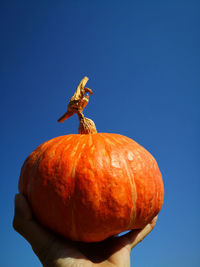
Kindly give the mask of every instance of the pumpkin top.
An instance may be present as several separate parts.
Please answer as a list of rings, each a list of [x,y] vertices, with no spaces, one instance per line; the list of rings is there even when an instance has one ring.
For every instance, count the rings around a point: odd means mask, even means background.
[[[96,127],[94,123],[91,119],[84,117],[83,113],[83,109],[85,108],[89,101],[89,94],[93,94],[92,90],[86,87],[85,86],[88,80],[88,77],[84,77],[79,84],[76,90],[76,91],[70,100],[68,106],[67,112],[62,116],[58,119],[58,122],[63,122],[74,114],[77,114],[79,119],[79,134],[93,134],[97,133]],[[90,93],[88,94],[85,96],[86,93]]]

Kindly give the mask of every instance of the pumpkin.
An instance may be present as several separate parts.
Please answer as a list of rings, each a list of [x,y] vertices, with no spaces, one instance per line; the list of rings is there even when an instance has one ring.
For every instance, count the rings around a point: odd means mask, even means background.
[[[89,96],[84,94],[88,92],[92,94],[91,89],[84,87],[88,79],[86,76],[79,85],[74,95],[70,100],[67,112],[58,120],[61,122],[76,113],[79,119],[79,134],[71,134],[54,138],[42,144],[31,153],[25,161],[21,171],[19,182],[19,191],[23,193],[28,200],[32,208],[34,215],[41,224],[55,232],[67,238],[75,241],[94,242],[101,241],[109,237],[130,229],[141,229],[153,219],[160,211],[163,203],[164,191],[162,177],[155,159],[151,154],[135,141],[122,135],[107,133],[97,133],[96,128],[93,121],[84,117],[83,110],[89,101]]]

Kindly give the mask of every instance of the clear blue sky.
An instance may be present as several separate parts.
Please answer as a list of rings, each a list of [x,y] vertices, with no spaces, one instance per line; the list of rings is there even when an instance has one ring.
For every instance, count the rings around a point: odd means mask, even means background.
[[[126,1],[111,0],[107,1],[86,0],[64,1],[10,1],[1,1],[0,16],[0,27],[1,31],[0,52],[1,128],[0,134],[1,142],[1,183],[0,192],[1,214],[0,246],[1,256],[1,266],[32,267],[41,266],[29,245],[12,229],[13,207],[13,199],[17,189],[19,173],[24,160],[33,149],[43,142],[57,136],[77,132],[78,122],[76,116],[59,125],[56,120],[66,109],[67,100],[71,97],[78,83],[86,74],[90,79],[87,86],[95,91],[84,114],[94,120],[99,132],[119,133],[132,138],[149,150],[156,158],[163,176],[165,187],[165,200],[156,229],[131,253],[131,262],[133,267],[200,267],[199,240],[200,235],[199,190],[199,159],[200,109],[199,105],[200,95],[200,21],[199,17],[200,2],[193,0],[150,1],[146,0]]]

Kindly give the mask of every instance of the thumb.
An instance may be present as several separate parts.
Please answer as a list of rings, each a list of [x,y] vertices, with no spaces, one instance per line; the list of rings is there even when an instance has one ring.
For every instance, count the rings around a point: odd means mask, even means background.
[[[132,249],[139,243],[152,231],[155,226],[158,216],[155,216],[152,221],[143,228],[144,229],[133,230],[122,236],[121,237],[127,245],[129,250],[131,251],[131,249]]]

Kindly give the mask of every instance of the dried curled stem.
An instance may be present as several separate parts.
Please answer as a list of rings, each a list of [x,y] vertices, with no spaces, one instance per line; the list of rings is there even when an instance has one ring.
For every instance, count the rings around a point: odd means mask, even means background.
[[[94,123],[91,119],[85,118],[83,114],[83,109],[85,108],[89,101],[89,94],[91,95],[93,94],[92,90],[86,87],[85,86],[89,78],[85,77],[81,80],[81,81],[76,90],[76,91],[70,100],[68,105],[68,109],[66,113],[58,119],[58,122],[63,122],[74,114],[76,113],[78,115],[79,121],[79,133],[82,134],[92,134],[97,132],[96,127]],[[90,93],[86,95],[85,96],[86,93]]]

